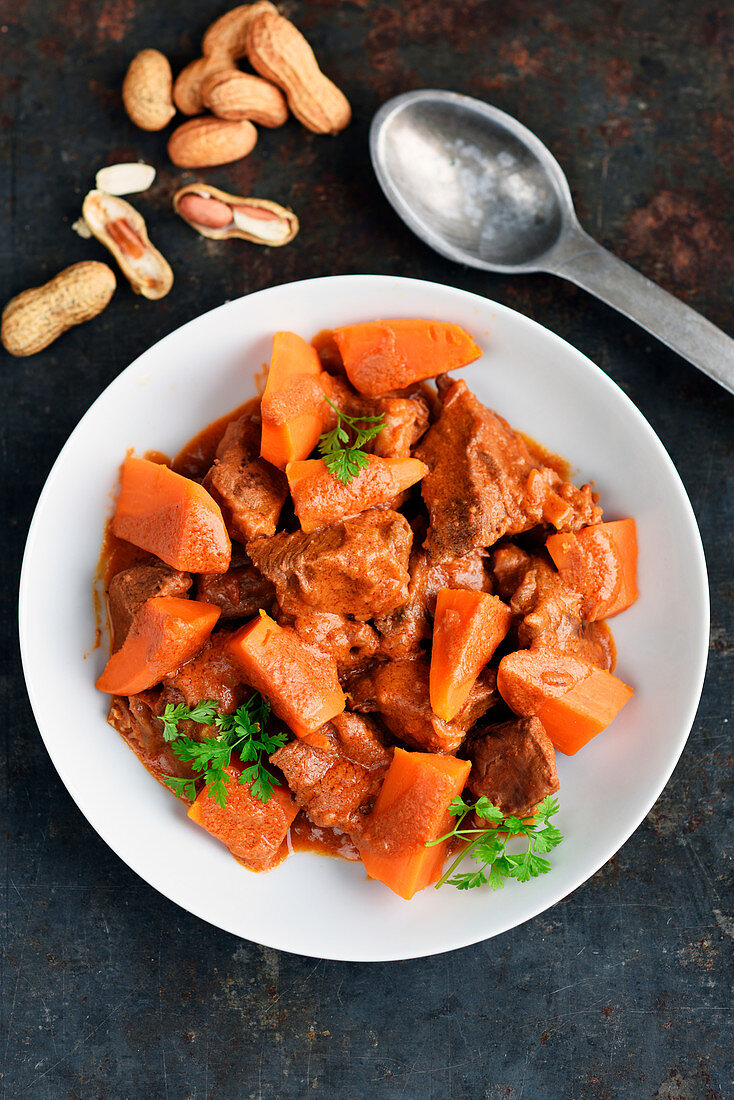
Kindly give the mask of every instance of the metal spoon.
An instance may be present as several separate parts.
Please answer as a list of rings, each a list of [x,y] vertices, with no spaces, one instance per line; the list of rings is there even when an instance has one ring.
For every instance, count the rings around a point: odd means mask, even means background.
[[[377,177],[389,201],[408,226],[433,249],[452,260],[478,268],[508,274],[546,271],[569,279],[629,317],[734,394],[734,341],[702,316],[599,245],[581,228],[575,213],[568,183],[557,161],[535,135],[509,115],[474,98],[439,90],[420,90],[389,99],[376,114],[371,126],[370,150]]]

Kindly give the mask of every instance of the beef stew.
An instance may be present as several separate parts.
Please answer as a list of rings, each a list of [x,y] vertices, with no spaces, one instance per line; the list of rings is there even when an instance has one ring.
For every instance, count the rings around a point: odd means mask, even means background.
[[[295,334],[276,334],[277,364],[267,410],[267,440],[258,398],[216,424],[216,451],[206,428],[207,447],[183,447],[201,459],[166,478],[164,501],[155,501],[155,477],[145,468],[145,500],[125,499],[126,523],[112,521],[107,550],[116,534],[149,551],[142,563],[108,571],[106,592],[113,653],[133,640],[126,667],[137,660],[144,690],[112,695],[109,719],[147,768],[190,805],[189,816],[224,842],[239,861],[252,870],[269,870],[299,846],[362,859],[369,873],[406,898],[439,878],[449,847],[445,837],[462,796],[524,819],[558,790],[555,750],[574,752],[609,723],[632,692],[613,676],[615,650],[603,609],[622,610],[636,596],[634,520],[626,520],[624,552],[615,553],[615,538],[589,485],[575,487],[498,414],[482,405],[462,380],[449,376],[443,351],[449,324],[434,345],[429,322],[410,321],[391,338],[389,321],[370,326],[340,328],[337,341],[321,339],[325,363]],[[312,468],[332,522],[302,530],[288,492],[294,466]],[[484,593],[501,605],[506,625],[496,638],[476,629],[468,643],[457,599],[438,598],[448,592]],[[374,502],[374,471],[393,461],[414,461],[420,480],[391,499]],[[439,717],[432,705],[431,676],[460,680],[467,699],[450,720]],[[212,611],[193,653],[181,601]],[[442,668],[432,665],[432,639],[440,614],[442,637],[465,643],[442,645]],[[475,359],[477,347],[465,332],[453,342],[452,370],[460,347]],[[166,624],[166,644],[151,634],[151,610]],[[346,376],[337,357],[342,346],[349,351]],[[203,513],[207,526],[197,535],[196,518]]]

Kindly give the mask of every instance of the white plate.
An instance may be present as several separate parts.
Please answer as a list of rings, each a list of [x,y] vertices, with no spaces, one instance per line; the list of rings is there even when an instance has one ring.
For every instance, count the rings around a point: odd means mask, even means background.
[[[702,548],[692,509],[674,466],[649,425],[617,386],[577,350],[524,316],[481,297],[427,282],[378,276],[338,276],[275,287],[232,302],[190,322],[143,354],[108,387],[78,425],[58,458],[40,498],[28,537],[20,589],[20,629],[24,670],[37,723],[61,779],[92,826],[129,866],[167,897],[212,924],[265,945],[310,956],[353,961],[380,961],[426,956],[477,942],[516,926],[566,896],[603,865],[634,831],[663,789],[686,741],[702,688],[708,644],[708,592]],[[487,353],[463,372],[473,392],[517,427],[575,464],[579,483],[593,479],[608,518],[636,517],[640,544],[638,603],[614,622],[619,674],[637,693],[610,728],[574,757],[559,756],[562,844],[553,854],[553,871],[526,884],[512,882],[499,892],[426,889],[408,903],[365,877],[362,865],[308,854],[294,855],[271,874],[257,875],[242,868],[221,845],[187,818],[184,807],[152,778],[105,720],[107,699],[93,688],[106,654],[92,649],[94,628],[90,591],[105,521],[111,510],[119,463],[129,447],[173,453],[206,424],[240,404],[254,392],[253,375],[269,357],[273,331],[288,328],[310,338],[323,328],[370,319],[405,316],[445,319],[466,326]]]

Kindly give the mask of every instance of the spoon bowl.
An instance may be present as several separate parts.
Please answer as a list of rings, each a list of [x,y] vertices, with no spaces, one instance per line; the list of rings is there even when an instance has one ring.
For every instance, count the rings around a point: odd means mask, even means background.
[[[550,272],[571,280],[631,318],[734,394],[734,341],[702,316],[599,245],[581,227],[575,214],[568,182],[559,164],[539,139],[518,121],[496,108],[467,96],[441,90],[422,90],[399,95],[382,106],[373,119],[370,135],[371,156],[378,180],[389,201],[406,224],[435,251],[455,262],[503,274]]]
[[[420,92],[404,95],[385,104],[374,118],[371,135],[371,152],[378,178],[391,203],[409,226],[432,247],[450,259],[476,267],[507,273],[543,270],[543,260],[558,242],[567,219],[575,220],[569,186],[557,162],[530,130],[500,110],[465,96],[447,92]]]

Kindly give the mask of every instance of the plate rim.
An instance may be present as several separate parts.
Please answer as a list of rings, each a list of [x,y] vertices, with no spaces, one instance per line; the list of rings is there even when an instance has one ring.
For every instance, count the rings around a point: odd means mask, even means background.
[[[21,663],[28,697],[40,736],[58,776],[82,815],[119,860],[162,896],[198,918],[241,939],[264,947],[306,957],[356,963],[401,961],[431,957],[486,941],[522,925],[561,902],[597,873],[633,836],[666,787],[689,738],[702,695],[708,659],[708,640],[710,633],[710,597],[706,559],[698,523],[687,490],[670,455],[650,423],[618,384],[585,354],[557,333],[517,310],[488,297],[447,284],[395,275],[373,274],[327,275],[283,282],[233,298],[188,320],[150,345],[103,388],[70,432],[48,473],[36,503],[26,539],[19,582],[18,617]],[[183,331],[222,311],[236,310],[240,302],[297,287],[336,282],[371,282],[414,289],[429,288],[447,292],[518,319],[575,356],[580,367],[594,375],[597,381],[615,391],[666,463],[680,493],[680,503],[687,512],[695,557],[702,644],[695,661],[695,688],[688,701],[677,744],[672,750],[669,764],[653,783],[654,795],[643,800],[644,811],[633,814],[622,829],[623,840],[613,841],[596,868],[572,876],[572,885],[551,892],[518,919],[511,917],[486,935],[459,935],[438,948],[397,955],[391,952],[314,953],[268,941],[267,933],[254,940],[225,923],[216,921],[155,883],[134,861],[120,855],[104,824],[92,819],[82,805],[83,796],[58,753],[50,747],[38,716],[41,710],[33,677],[30,647],[25,626],[31,563],[45,501],[52,493],[67,449],[93,415],[98,404],[165,344],[179,338]]]

